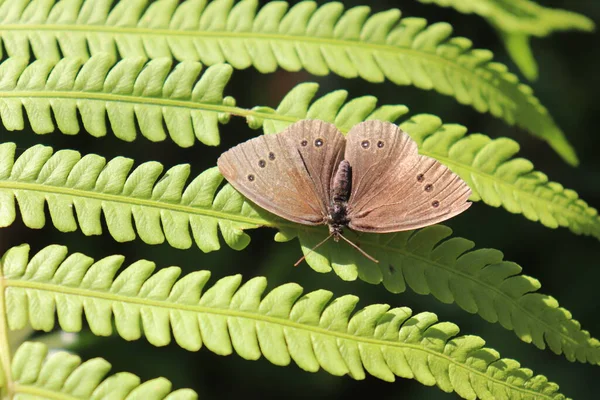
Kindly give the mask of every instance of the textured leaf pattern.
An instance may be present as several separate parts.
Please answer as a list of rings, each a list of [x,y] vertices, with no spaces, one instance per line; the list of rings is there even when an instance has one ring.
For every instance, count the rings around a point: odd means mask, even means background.
[[[395,9],[370,15],[370,9],[364,5],[344,11],[342,3],[332,2],[319,7],[312,1],[301,2],[289,9],[286,2],[270,2],[257,11],[258,0],[243,0],[234,4],[233,0],[188,0],[179,5],[176,0],[159,0],[147,6],[146,1],[120,1],[111,10],[109,1],[30,1],[3,1],[0,7],[1,40],[9,56],[29,56],[29,45],[36,57],[58,60],[61,55],[84,57],[104,52],[123,55],[155,58],[174,57],[180,60],[197,60],[209,65],[226,61],[236,68],[254,67],[261,72],[271,72],[279,67],[292,71],[304,69],[313,74],[322,75],[332,72],[344,77],[359,77],[371,82],[381,82],[386,78],[399,85],[412,85],[425,90],[434,89],[482,112],[488,112],[512,124],[516,123],[547,142],[570,164],[578,164],[575,152],[547,111],[533,95],[530,87],[519,83],[517,77],[508,71],[505,65],[492,61],[491,51],[474,49],[470,40],[460,37],[451,37],[452,27],[445,23],[430,24],[420,18],[400,18],[400,11]]]
[[[86,132],[94,136],[107,135],[106,116],[116,137],[126,141],[133,141],[136,137],[136,128],[150,141],[163,141],[168,137],[184,148],[193,145],[196,138],[207,146],[220,144],[219,123],[227,123],[232,114],[246,116],[256,125],[266,118],[265,126],[276,128],[288,123],[270,119],[275,111],[268,107],[256,107],[252,110],[235,107],[235,100],[223,93],[233,71],[229,64],[219,64],[208,67],[198,79],[202,66],[198,62],[186,61],[179,63],[171,72],[171,59],[155,59],[147,62],[144,58],[132,57],[116,62],[109,56],[97,54],[84,63],[78,58],[64,58],[56,63],[45,60],[31,63],[22,58],[11,58],[0,64],[0,120],[7,130],[24,130],[23,108],[35,133],[44,134],[58,129],[65,134],[78,134],[81,128],[78,118],[80,114]],[[338,125],[345,130],[366,118],[394,121],[409,110],[404,105],[387,105],[376,107],[377,99],[372,96],[365,96],[343,104],[346,96],[337,91],[311,107],[310,118],[322,118],[318,108],[325,108],[329,114],[336,107],[339,114],[336,120]],[[293,117],[302,114],[318,88],[317,83],[300,84],[279,107],[278,112]]]
[[[53,153],[49,147],[35,146],[26,151],[14,162],[15,144],[1,144],[0,149],[0,226],[9,226],[16,219],[15,197],[25,224],[32,228],[40,228],[45,225],[44,207],[47,202],[53,225],[61,231],[81,230],[86,235],[101,234],[101,217],[103,213],[110,234],[118,241],[132,241],[137,235],[147,244],[157,244],[166,241],[175,248],[189,248],[193,242],[204,252],[220,249],[218,229],[228,245],[235,249],[244,249],[251,239],[243,230],[264,226],[279,228],[276,240],[290,240],[297,236],[305,253],[326,236],[326,228],[301,226],[275,217],[245,201],[243,197],[228,184],[216,192],[223,179],[216,168],[206,170],[186,186],[189,170],[187,164],[172,167],[159,178],[163,166],[153,162],[142,164],[129,174],[133,160],[118,157],[108,162],[96,155],[80,156],[77,152],[65,150]],[[417,293],[432,294],[442,302],[455,302],[462,308],[514,331],[523,340],[544,349],[547,343],[555,353],[564,353],[568,359],[597,364],[600,360],[599,345],[552,297],[536,293],[540,286],[537,280],[520,274],[521,266],[503,260],[500,251],[485,249],[471,251],[473,242],[460,238],[446,239],[452,231],[441,224],[420,230],[382,235],[347,235],[381,262],[375,265],[346,244],[330,241],[306,257],[309,265],[318,272],[328,272],[332,270],[344,280],[360,279],[375,284],[382,282],[387,289],[395,293],[404,291],[408,286]]]
[[[90,359],[82,363],[79,357],[62,351],[55,352],[48,356],[48,348],[44,344],[32,342],[25,342],[17,349],[12,362],[12,369],[13,381],[10,386],[15,399],[103,399],[126,400],[142,399],[151,400],[190,400],[197,399],[197,394],[190,389],[171,390],[171,382],[164,378],[153,379],[142,383],[138,376],[125,372],[121,372],[105,378],[111,366],[106,360],[99,358]]]
[[[81,128],[78,119],[78,111],[85,130],[94,136],[103,136],[107,134],[106,116],[114,133],[121,140],[132,141],[136,138],[136,124],[144,136],[153,141],[162,141],[167,137],[162,124],[167,128],[170,137],[180,146],[188,147],[194,144],[196,138],[206,145],[218,145],[220,141],[218,122],[227,123],[229,116],[227,109],[236,104],[232,98],[223,96],[223,90],[230,77],[232,70],[229,65],[222,64],[209,67],[198,81],[202,66],[196,62],[181,62],[171,71],[172,59],[157,59],[147,62],[144,58],[134,57],[123,60],[116,64],[112,57],[99,54],[84,64],[79,58],[64,58],[56,63],[44,60],[34,62],[28,66],[26,59],[12,58],[0,64],[0,118],[7,130],[22,130],[24,126],[22,107],[26,110],[29,122],[36,133],[41,134],[54,131],[57,127],[65,134],[78,134]]]
[[[565,10],[544,7],[532,1],[526,0],[418,0],[423,3],[455,8],[458,12],[467,13],[475,13],[487,19],[490,24],[497,29],[504,42],[506,48],[511,57],[527,78],[531,80],[537,79],[538,73],[538,67],[533,55],[529,41],[530,36],[545,37],[556,31],[571,30],[594,31],[595,25],[592,20],[583,15]]]
[[[189,248],[194,241],[199,248],[205,252],[219,249],[218,227],[227,245],[235,249],[242,249],[248,245],[250,238],[242,230],[254,228],[261,224],[261,219],[251,206],[243,202],[240,195],[228,185],[215,196],[216,190],[223,180],[216,167],[205,171],[184,187],[190,172],[189,164],[172,167],[158,180],[163,170],[162,165],[156,162],[143,163],[130,173],[134,161],[120,156],[107,163],[103,157],[92,154],[82,157],[77,151],[65,150],[53,153],[51,148],[39,145],[32,147],[14,161],[15,144],[10,143],[0,144],[0,181],[7,183],[0,190],[0,227],[11,225],[16,216],[15,198],[24,222],[29,228],[42,228],[45,224],[44,203],[48,204],[50,216],[55,227],[63,232],[74,231],[78,226],[85,235],[98,235],[102,233],[101,217],[103,213],[111,237],[120,242],[131,241],[138,235],[147,244],[157,244],[166,241],[175,248]],[[17,189],[7,182],[20,182]]]
[[[104,121],[107,114],[111,129],[117,137],[129,141],[136,138],[136,126],[149,140],[160,141],[169,137],[182,146],[191,146],[196,137],[205,144],[219,144],[220,138],[218,122],[225,123],[231,115],[245,116],[251,128],[263,128],[267,134],[278,132],[299,119],[319,119],[334,123],[344,133],[354,125],[370,118],[394,122],[409,111],[404,105],[385,105],[378,107],[374,96],[364,96],[347,101],[347,91],[335,91],[313,100],[319,86],[314,83],[303,83],[291,90],[276,109],[260,106],[249,110],[236,107],[233,98],[222,95],[231,73],[231,67],[226,64],[210,66],[195,85],[201,66],[195,62],[182,62],[170,73],[171,60],[153,60],[145,64],[143,59],[125,59],[116,64],[107,56],[95,56],[82,65],[79,59],[65,58],[56,64],[45,61],[37,61],[28,66],[23,59],[9,59],[0,65],[0,118],[8,130],[24,129],[22,107],[26,110],[29,122],[36,133],[47,133],[59,128],[64,134],[76,134],[80,131],[79,114],[86,130],[95,136],[103,136],[108,131]],[[466,135],[466,129],[458,125],[444,125],[434,116],[421,115],[403,123],[402,127],[410,133],[419,145],[421,153],[441,161],[468,182],[474,193],[473,200],[482,200],[487,204],[497,207],[501,205],[511,212],[524,214],[527,218],[553,228],[564,226],[576,233],[600,237],[600,218],[594,208],[590,207],[573,191],[551,182],[527,160],[511,158],[518,150],[518,143],[506,138],[492,140],[483,135]]]
[[[326,236],[325,231],[318,235],[303,229],[297,232],[307,261],[312,268],[320,272],[327,272],[332,269],[344,280],[360,279],[373,284],[381,282],[390,291],[396,293],[405,291],[407,286],[420,295],[431,294],[443,303],[454,303],[470,313],[476,313],[488,322],[499,323],[506,329],[513,330],[520,339],[544,350],[547,344],[556,354],[564,353],[568,360],[600,364],[600,342],[581,329],[580,323],[572,318],[571,313],[560,307],[555,298],[535,292],[542,286],[537,279],[521,274],[522,268],[513,262],[505,261],[501,252],[493,249],[473,249],[475,243],[459,237],[448,238],[453,231],[444,225],[436,225],[419,230],[382,235],[368,234],[357,236],[346,232],[349,238],[357,243],[369,254],[379,260],[379,264],[374,264],[343,244],[330,241],[316,251],[309,253],[312,248]]]
[[[145,335],[154,345],[166,345],[171,339],[171,333],[180,346],[195,352],[203,346],[220,355],[235,353],[246,359],[255,360],[262,356],[275,365],[288,365],[292,360],[304,370],[314,372],[321,368],[334,375],[349,375],[355,379],[363,379],[369,374],[386,381],[393,381],[398,377],[414,379],[426,385],[435,385],[447,392],[455,392],[463,398],[517,398],[564,399],[554,383],[509,359],[502,359],[495,350],[484,347],[484,340],[475,336],[457,336],[459,328],[450,322],[439,322],[433,313],[412,314],[409,308],[392,308],[384,304],[374,304],[353,312],[359,299],[351,294],[331,300],[333,293],[323,290],[306,293],[296,284],[285,284],[265,293],[266,279],[258,276],[242,285],[240,275],[222,278],[211,287],[206,287],[209,271],[195,271],[178,280],[181,271],[177,267],[164,268],[153,274],[154,264],[147,261],[136,262],[114,277],[124,258],[115,255],[96,262],[78,252],[67,257],[66,247],[50,245],[28,260],[28,246],[10,249],[3,257],[2,270],[5,279],[8,316],[20,316],[18,321],[8,320],[13,330],[27,323],[22,316],[28,316],[35,329],[52,329],[55,306],[62,329],[80,330],[83,310],[93,332],[102,336],[111,334],[113,317],[118,334],[130,341]],[[18,354],[19,366],[36,357]]]
[[[544,173],[535,170],[531,162],[523,158],[514,158],[519,149],[519,144],[508,138],[492,139],[482,134],[467,134],[467,128],[457,124],[445,124],[436,116],[423,114],[414,116],[400,123],[400,127],[411,135],[418,145],[421,154],[434,158],[447,166],[467,182],[473,192],[471,200],[483,202],[494,207],[502,206],[511,213],[518,213],[533,221],[538,221],[549,228],[568,227],[573,233],[593,236],[600,239],[600,217],[596,209],[588,205],[576,192],[548,179]],[[252,110],[260,112],[260,116],[253,114],[246,117],[251,128],[263,128],[265,135],[282,131],[291,124],[301,119],[319,119],[336,124],[345,133],[358,122],[369,119],[380,119],[394,121],[406,112],[399,106],[385,106],[373,112],[377,99],[368,95],[344,103],[348,92],[341,90],[332,92],[312,102],[317,89],[316,84],[301,84],[288,93],[276,110],[257,107]]]

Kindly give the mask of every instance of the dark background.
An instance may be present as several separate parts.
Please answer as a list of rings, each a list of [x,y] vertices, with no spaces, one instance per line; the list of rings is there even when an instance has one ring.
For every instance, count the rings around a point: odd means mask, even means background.
[[[315,77],[304,72],[292,73],[284,71],[262,75],[252,69],[236,71],[225,93],[236,98],[238,105],[249,108],[258,105],[276,106],[284,94],[299,82],[313,81],[321,83],[319,96],[337,89],[348,89],[351,98],[369,94],[379,97],[381,104],[407,104],[412,114],[430,113],[440,116],[444,122],[464,124],[472,132],[482,132],[493,138],[504,136],[514,138],[522,145],[519,155],[530,160],[552,180],[574,190],[593,207],[600,207],[600,137],[597,131],[600,56],[599,33],[564,32],[542,39],[532,38],[533,49],[540,68],[539,81],[530,83],[577,151],[581,164],[576,168],[568,166],[542,141],[487,114],[480,114],[448,97],[410,87],[400,87],[391,83],[371,84],[359,79],[344,79],[334,75]],[[127,255],[126,265],[141,258],[155,261],[159,267],[178,264],[186,272],[201,269],[211,269],[214,278],[239,273],[246,279],[259,275],[268,276],[270,289],[285,282],[298,282],[308,291],[322,288],[333,291],[335,295],[354,294],[362,298],[359,307],[374,303],[411,307],[415,312],[432,311],[442,320],[459,324],[462,334],[479,335],[504,357],[517,359],[523,365],[559,384],[563,394],[580,399],[595,397],[598,366],[569,362],[563,357],[522,342],[513,333],[465,312],[455,305],[443,305],[430,296],[420,296],[413,293],[391,294],[382,287],[359,282],[343,282],[333,274],[318,274],[304,264],[297,268],[290,266],[301,255],[297,241],[279,244],[272,241],[275,231],[268,229],[251,230],[252,243],[242,253],[231,250],[224,243],[221,251],[205,254],[196,248],[184,251],[174,249],[166,245],[150,246],[139,241],[119,245],[111,237],[85,237],[79,232],[62,234],[49,225],[40,230],[26,229],[19,218],[12,227],[2,230],[1,250],[24,242],[31,243],[33,252],[53,242],[68,245],[71,251],[80,251],[96,258],[118,253]],[[163,375],[173,382],[174,388],[191,387],[203,398],[233,398],[238,396],[345,399],[358,398],[377,393],[378,398],[411,398],[451,399],[458,396],[426,387],[413,380],[399,379],[393,384],[369,376],[365,381],[355,381],[348,377],[334,377],[323,371],[314,374],[303,371],[293,364],[285,368],[275,366],[263,359],[251,362],[234,355],[226,357],[218,356],[205,349],[195,353],[184,351],[175,344],[162,348],[154,348],[144,339],[129,343],[119,337],[99,338],[84,334],[77,352],[85,359],[100,356],[114,364],[111,373],[128,370],[146,380]],[[478,248],[494,248],[503,251],[506,259],[522,265],[524,273],[541,280],[541,293],[553,296],[593,335],[600,336],[600,320],[597,315],[600,247],[597,239],[575,235],[565,228],[553,230],[502,209],[493,208],[479,202],[463,215],[448,222],[455,234],[475,241]],[[73,148],[85,153],[94,152],[109,158],[119,155],[133,157],[138,163],[157,159],[167,167],[184,162],[192,163],[194,175],[214,165],[219,154],[233,145],[260,133],[250,130],[242,118],[233,117],[229,124],[221,128],[222,147],[210,148],[199,144],[190,149],[180,149],[170,141],[151,143],[143,138],[133,143],[123,143],[110,134],[106,138],[94,139],[85,133],[71,138],[58,133],[42,137],[30,132],[3,132],[3,141],[15,141],[22,150],[35,143],[49,144],[56,148]],[[379,1],[370,5],[376,12],[398,6],[405,16],[426,17],[430,22],[447,21],[455,27],[455,35],[471,38],[475,47],[493,50],[496,60],[505,63],[525,81],[507,55],[493,29],[480,17],[409,0],[399,2]],[[546,0],[543,5],[568,9],[582,13],[600,24],[600,3],[592,0]],[[367,2],[343,1],[347,8]]]

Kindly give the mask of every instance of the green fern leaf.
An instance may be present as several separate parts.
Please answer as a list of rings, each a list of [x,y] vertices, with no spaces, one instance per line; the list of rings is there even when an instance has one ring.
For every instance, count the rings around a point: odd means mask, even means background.
[[[216,190],[223,180],[216,167],[203,172],[184,188],[190,171],[189,165],[179,165],[169,169],[157,183],[163,168],[161,164],[154,162],[143,163],[130,173],[133,163],[131,159],[117,157],[107,163],[102,157],[92,154],[82,157],[77,151],[65,150],[53,153],[51,148],[39,145],[26,150],[15,162],[14,157],[15,145],[11,143],[0,144],[0,179],[3,183],[0,188],[0,227],[9,226],[16,218],[15,199],[17,200],[24,223],[31,228],[40,228],[45,225],[44,202],[48,203],[51,219],[55,227],[64,232],[75,231],[79,223],[82,232],[87,235],[101,235],[101,216],[103,212],[110,235],[119,242],[132,241],[138,235],[145,243],[156,244],[166,241],[175,248],[188,248],[193,244],[188,225],[198,247],[206,252],[220,249],[217,231],[219,227],[226,244],[235,249],[243,249],[251,239],[242,231],[268,223],[251,207],[242,201],[241,196],[228,185],[215,196]]]
[[[600,342],[581,329],[579,322],[571,318],[571,313],[560,307],[554,298],[535,292],[542,286],[536,279],[520,274],[522,269],[518,264],[503,260],[502,252],[491,249],[470,250],[475,246],[472,241],[457,237],[447,239],[453,231],[442,225],[436,225],[419,230],[382,235],[366,234],[358,236],[350,231],[345,234],[368,253],[379,260],[379,264],[374,264],[342,243],[327,242],[316,251],[309,251],[319,242],[325,238],[327,232],[317,234],[307,229],[298,229],[297,233],[308,264],[318,272],[328,272],[333,269],[343,280],[354,280],[358,278],[372,284],[382,283],[390,291],[396,293],[405,291],[407,286],[420,295],[431,294],[444,303],[454,303],[470,313],[476,313],[488,322],[499,323],[506,329],[513,330],[520,339],[544,350],[547,344],[554,353],[564,353],[568,360],[600,364]]]
[[[229,185],[216,192],[223,179],[216,168],[206,170],[185,187],[189,172],[189,165],[171,167],[156,184],[162,169],[160,164],[151,162],[140,165],[131,173],[132,160],[119,157],[108,162],[96,155],[81,156],[75,151],[63,150],[53,154],[50,148],[38,145],[27,150],[14,163],[15,144],[0,144],[0,226],[9,226],[16,219],[15,197],[24,222],[30,228],[40,228],[45,225],[44,206],[47,202],[53,225],[61,231],[81,230],[86,235],[101,234],[101,216],[103,212],[110,235],[120,242],[134,240],[137,234],[145,243],[156,244],[166,241],[175,248],[189,248],[194,242],[204,252],[220,249],[218,229],[229,247],[240,250],[247,246],[251,238],[243,230],[266,226],[276,227],[280,231],[275,240],[290,240],[298,236],[310,266],[321,273],[333,270],[344,280],[360,279],[373,284],[381,283],[392,292],[404,292],[407,283],[417,293],[432,294],[444,302],[455,302],[469,312],[477,313],[490,322],[499,322],[508,329],[513,329],[520,338],[541,348],[545,347],[544,335],[553,352],[564,352],[567,358],[596,363],[599,358],[596,342],[550,297],[534,293],[539,287],[539,282],[527,277],[510,277],[520,272],[520,267],[502,260],[501,253],[491,250],[464,253],[473,247],[472,242],[458,238],[441,242],[451,231],[440,225],[418,231],[386,235],[364,235],[358,238],[349,231],[348,236],[380,261],[379,265],[370,262],[344,243],[328,242],[317,251],[307,253],[327,233],[324,227],[306,227],[282,220],[249,203]],[[500,273],[491,278],[487,275],[492,269]]]
[[[171,58],[155,59],[148,62],[142,57],[130,57],[115,64],[114,59],[107,55],[97,55],[84,63],[78,58],[64,58],[56,63],[48,61],[35,61],[29,66],[26,59],[15,58],[9,59],[0,64],[0,118],[7,130],[20,130],[24,128],[22,108],[24,107],[33,130],[39,134],[51,132],[56,129],[53,116],[59,129],[66,134],[77,134],[81,129],[78,119],[78,110],[86,131],[95,136],[104,136],[107,132],[105,121],[107,115],[112,129],[117,138],[132,142],[136,136],[136,121],[142,134],[152,141],[163,141],[166,137],[163,122],[174,142],[183,147],[194,145],[195,138],[207,145],[218,145],[220,141],[218,122],[226,123],[229,117],[227,110],[236,103],[229,97],[223,98],[223,90],[230,77],[232,70],[229,65],[222,64],[209,67],[198,81],[202,66],[196,62],[181,62],[171,71]]]
[[[534,2],[527,0],[418,0],[427,4],[433,3],[445,7],[453,7],[458,11],[466,14],[475,13],[485,18],[499,33],[505,44],[507,50],[513,60],[529,80],[537,79],[538,73],[537,64],[533,57],[529,41],[530,36],[545,37],[556,31],[572,30],[593,31],[596,27],[592,20],[583,15],[565,10],[543,7]]]
[[[235,101],[229,97],[223,98],[223,91],[231,73],[231,67],[225,64],[209,67],[198,83],[194,85],[201,67],[196,62],[182,62],[169,74],[170,60],[153,60],[145,65],[143,59],[126,59],[114,65],[108,56],[94,56],[82,66],[79,59],[63,59],[56,64],[38,60],[27,67],[23,59],[10,59],[0,65],[0,106],[0,119],[8,130],[24,129],[22,106],[27,112],[29,123],[38,134],[55,130],[54,120],[62,133],[73,134],[79,133],[78,110],[87,131],[96,136],[106,135],[105,113],[116,135],[125,140],[134,140],[137,125],[144,136],[154,141],[164,140],[169,135],[178,145],[191,146],[196,138],[207,144],[218,144],[220,140],[218,122],[226,123],[230,115],[245,116],[252,129],[262,127],[265,133],[279,132],[291,123],[304,118],[319,119],[335,123],[344,133],[357,123],[369,119],[395,121],[409,111],[404,105],[387,105],[376,107],[377,99],[372,96],[364,96],[346,102],[347,92],[342,90],[335,91],[313,101],[318,85],[314,83],[304,83],[291,90],[276,109],[262,106],[250,110],[234,107]],[[435,116],[417,116],[401,125],[418,143],[422,154],[438,159],[469,183],[474,192],[473,200],[483,199],[484,203],[497,207],[501,205],[511,212],[524,214],[527,218],[553,228],[564,226],[575,232],[600,238],[600,218],[595,210],[579,199],[576,193],[548,180],[544,174],[534,170],[530,162],[523,159],[510,159],[519,149],[514,141],[504,138],[493,141],[482,135],[464,136],[465,129],[457,125],[442,125]],[[168,131],[163,131],[163,121]]]
[[[0,64],[0,120],[8,130],[19,130],[25,127],[22,110],[24,106],[30,124],[36,133],[43,134],[53,131],[57,128],[65,134],[76,134],[81,130],[77,114],[81,115],[85,130],[94,136],[106,136],[105,114],[109,120],[111,129],[121,140],[132,141],[136,138],[136,124],[144,136],[153,141],[163,141],[169,136],[180,146],[187,147],[193,145],[196,136],[203,144],[216,145],[220,142],[219,123],[227,123],[231,114],[247,117],[255,126],[262,126],[264,119],[276,129],[284,124],[269,118],[276,111],[268,107],[255,107],[252,111],[236,107],[233,97],[223,97],[224,88],[233,72],[228,63],[210,66],[196,83],[202,65],[196,62],[181,62],[170,73],[171,59],[154,59],[147,63],[141,58],[127,58],[115,64],[109,56],[97,54],[83,64],[79,58],[63,58],[57,63],[46,61],[35,61],[29,66],[24,58],[11,58]],[[377,99],[371,95],[356,99],[341,107],[346,97],[342,92],[334,92],[313,105],[308,117],[319,119],[327,119],[340,108],[336,121],[342,129],[347,129],[366,118],[394,121],[409,110],[404,105],[387,105],[376,107]],[[292,117],[306,114],[306,108],[318,88],[318,84],[308,83],[289,94],[277,110],[281,119],[284,114]],[[326,113],[320,113],[319,108],[327,109]],[[364,112],[356,113],[358,106]],[[165,124],[167,132],[162,129]]]
[[[380,82],[387,78],[398,85],[412,85],[455,97],[460,103],[472,105],[479,112],[489,112],[511,124],[516,123],[547,142],[569,163],[578,164],[575,152],[547,111],[533,95],[530,87],[519,83],[516,76],[508,72],[505,65],[492,61],[492,52],[472,48],[471,40],[459,37],[451,38],[452,27],[444,23],[429,24],[422,18],[400,18],[400,11],[394,9],[369,16],[370,8],[363,6],[344,10],[340,3],[329,3],[319,7],[312,1],[301,2],[288,10],[287,2],[269,2],[257,12],[258,0],[243,0],[234,4],[233,0],[216,0],[207,4],[202,0],[189,0],[178,6],[174,0],[158,0],[145,9],[145,2],[120,1],[111,11],[106,4],[93,9],[96,1],[64,1],[54,4],[50,2],[4,2],[0,7],[1,40],[9,55],[29,57],[29,45],[37,58],[58,60],[61,55],[83,57],[104,52],[144,57],[174,57],[180,60],[198,60],[209,66],[226,61],[236,68],[256,67],[260,72],[271,72],[280,67],[294,72],[303,68],[313,74],[322,75],[332,72],[345,77],[360,77],[371,82]]]
[[[401,128],[409,133],[418,144],[420,153],[439,160],[468,183],[473,192],[471,200],[483,202],[494,207],[502,206],[511,213],[518,213],[533,221],[538,221],[549,228],[568,227],[573,233],[590,235],[600,239],[600,218],[597,211],[578,197],[577,193],[549,180],[545,174],[534,170],[531,162],[522,158],[513,158],[520,148],[517,142],[507,138],[492,139],[482,134],[467,134],[467,128],[456,124],[445,124],[436,116],[423,114],[415,116],[400,123]],[[360,97],[346,103],[347,92],[343,90],[334,91],[312,102],[318,87],[311,83],[305,83],[297,86],[288,93],[277,108],[255,107],[247,117],[248,126],[255,129],[262,128],[265,134],[278,133],[299,119],[319,119],[333,123],[344,133],[358,122],[369,119],[379,119],[394,122],[408,111],[405,106],[384,106],[375,110],[376,98],[369,96]]]
[[[182,389],[171,392],[171,382],[164,378],[154,379],[141,383],[140,378],[130,373],[121,372],[105,378],[111,366],[108,362],[100,358],[91,359],[82,363],[79,357],[62,351],[55,352],[48,357],[48,348],[44,344],[32,342],[25,342],[17,350],[12,361],[10,381],[6,388],[5,395],[11,398],[20,399],[112,399],[132,399],[136,398],[151,400],[188,400],[197,399],[197,394],[190,389]]]
[[[284,284],[263,295],[268,282],[261,276],[242,284],[240,275],[222,278],[211,287],[206,287],[210,272],[197,270],[178,280],[181,271],[176,266],[162,269],[153,274],[154,263],[139,261],[126,268],[115,278],[115,274],[123,262],[123,256],[111,256],[94,263],[89,257],[76,253],[68,257],[66,247],[48,246],[28,260],[29,247],[25,245],[10,249],[1,260],[6,293],[6,305],[10,329],[20,328],[28,316],[35,328],[51,329],[54,322],[53,311],[55,306],[62,328],[68,330],[80,330],[83,310],[92,331],[99,336],[111,334],[113,317],[117,333],[129,341],[144,336],[155,345],[161,346],[170,343],[171,333],[180,346],[195,352],[203,346],[220,355],[237,354],[252,361],[263,356],[273,364],[285,366],[293,361],[304,370],[314,372],[321,368],[334,375],[349,375],[355,379],[365,379],[367,373],[390,383],[398,377],[414,379],[425,385],[436,385],[445,392],[455,392],[463,398],[530,397],[545,399],[563,399],[557,385],[519,365],[515,360],[501,359],[496,351],[485,347],[482,339],[475,336],[456,336],[460,330],[453,323],[441,322],[431,313],[412,314],[409,308],[392,308],[384,304],[374,304],[353,313],[359,298],[349,295],[331,301],[332,293],[324,290],[306,293],[296,284]],[[36,358],[29,355],[17,358],[18,371],[26,371],[20,365]]]

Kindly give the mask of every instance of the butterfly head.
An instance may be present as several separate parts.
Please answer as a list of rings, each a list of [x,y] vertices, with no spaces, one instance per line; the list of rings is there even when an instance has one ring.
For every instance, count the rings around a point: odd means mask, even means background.
[[[329,222],[328,227],[329,225],[329,231],[331,236],[335,242],[338,242],[341,236],[342,236],[343,230],[346,225],[346,224],[343,225]]]

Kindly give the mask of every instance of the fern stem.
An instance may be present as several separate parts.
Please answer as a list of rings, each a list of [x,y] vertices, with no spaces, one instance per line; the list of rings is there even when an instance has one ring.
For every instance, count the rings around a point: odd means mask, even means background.
[[[203,103],[199,106],[193,107],[194,102],[161,98],[126,95],[107,93],[79,91],[29,91],[12,90],[10,91],[0,92],[0,98],[45,98],[52,99],[63,98],[83,100],[95,100],[139,104],[145,104],[159,106],[166,106],[175,108],[198,109],[204,109],[208,111],[223,112],[233,112],[239,109],[236,107]]]
[[[269,120],[267,119],[282,121],[292,122],[296,122],[300,120],[299,118],[291,116],[287,116],[270,113],[268,113],[237,107],[228,107],[229,111],[228,112],[232,115],[246,118],[250,116],[260,119]],[[339,129],[346,133],[348,131],[346,130]]]
[[[3,276],[0,276],[0,361],[3,377],[2,379],[4,382],[6,389],[5,395],[11,398],[15,392],[15,387],[12,376],[11,359],[11,351],[8,336],[9,332],[7,318],[7,311],[5,305],[5,291],[8,286]],[[0,274],[2,270],[0,267]]]
[[[5,181],[0,181],[0,188],[5,188],[13,190],[24,190],[41,193],[45,195],[50,193],[117,203],[174,211],[194,215],[198,215],[210,217],[217,219],[225,219],[238,222],[264,226],[275,227],[276,225],[268,221],[260,219],[246,217],[233,213],[227,213],[213,210],[206,208],[201,209],[196,207],[144,199],[123,195],[116,195],[76,189],[41,184]],[[291,222],[287,224],[277,224],[277,226],[284,226],[296,228],[295,224]]]
[[[27,394],[39,398],[43,399],[66,400],[81,400],[81,397],[75,396],[70,395],[61,391],[56,391],[43,389],[32,385],[27,385],[16,384],[14,387],[14,393],[23,394]]]
[[[211,111],[221,113],[226,113],[237,116],[244,117],[252,116],[262,119],[275,119],[281,121],[296,122],[298,118],[291,116],[278,115],[274,118],[274,114],[257,111],[254,110],[220,104],[199,103],[191,101],[162,98],[115,94],[109,93],[78,91],[42,91],[20,90],[11,90],[9,91],[0,91],[0,98],[16,98],[20,99],[29,98],[44,98],[51,99],[64,98],[82,100],[97,100],[111,102],[118,102],[136,104],[141,104],[175,108],[189,109]]]

